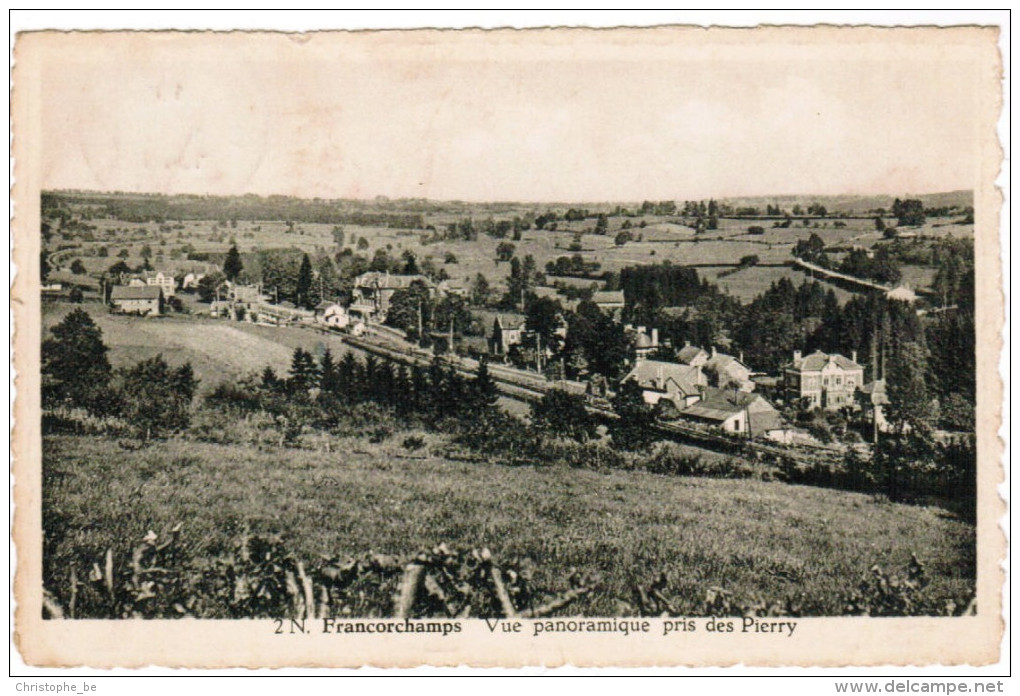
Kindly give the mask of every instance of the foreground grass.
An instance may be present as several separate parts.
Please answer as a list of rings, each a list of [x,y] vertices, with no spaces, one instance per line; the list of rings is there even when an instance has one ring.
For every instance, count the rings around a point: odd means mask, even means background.
[[[677,478],[623,471],[597,472],[559,467],[513,467],[451,461],[434,455],[410,460],[400,446],[401,435],[377,446],[358,439],[337,442],[331,453],[280,449],[265,450],[174,440],[135,450],[121,448],[116,441],[92,437],[55,436],[44,439],[44,481],[45,575],[50,583],[63,583],[72,560],[80,567],[100,558],[107,548],[135,543],[150,529],[160,533],[183,522],[185,542],[197,551],[224,548],[245,528],[255,533],[279,533],[298,557],[375,552],[407,554],[445,542],[451,546],[491,548],[500,558],[527,557],[536,562],[535,587],[566,590],[571,569],[600,574],[604,589],[572,608],[580,614],[612,614],[620,611],[616,598],[629,598],[633,583],[646,583],[664,570],[681,596],[703,596],[708,587],[721,587],[740,597],[778,599],[799,594],[806,614],[839,614],[841,598],[851,591],[874,564],[900,571],[914,552],[927,564],[934,594],[965,595],[974,587],[974,528],[938,510],[892,504],[866,495],[766,482]]]

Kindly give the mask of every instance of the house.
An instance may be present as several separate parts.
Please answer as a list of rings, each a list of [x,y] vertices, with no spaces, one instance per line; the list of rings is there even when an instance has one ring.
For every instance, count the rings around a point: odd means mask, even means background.
[[[261,284],[257,284],[245,285],[225,280],[226,294],[228,298],[236,302],[250,304],[256,304],[269,299],[263,295]]]
[[[430,298],[435,294],[435,285],[427,277],[420,275],[392,275],[387,272],[370,271],[358,276],[355,280],[353,292],[353,300],[349,310],[367,320],[372,319],[381,322],[385,320],[393,294],[400,290],[409,288],[414,282],[421,282],[427,288]]]
[[[886,379],[878,379],[861,386],[856,395],[858,404],[861,408],[861,415],[864,420],[872,425],[876,432],[886,432],[890,426],[884,415],[884,408],[889,402],[886,390]]]
[[[143,316],[157,316],[162,313],[164,299],[162,288],[158,286],[118,285],[111,288],[110,301],[116,311],[127,314],[137,314]]]
[[[306,323],[314,320],[314,312],[298,307],[292,303],[286,301],[278,304],[259,303],[251,309],[251,313],[257,317],[257,321],[278,324],[305,322]]]
[[[351,318],[345,307],[336,302],[328,301],[321,301],[314,309],[315,322],[325,326],[341,329],[347,328],[351,321]]]
[[[467,288],[462,281],[455,279],[448,279],[440,282],[435,289],[440,296],[454,296],[466,298],[469,293]]]
[[[711,353],[686,341],[684,347],[678,351],[678,360],[682,363],[703,368],[711,386],[722,389],[735,386],[744,391],[752,391],[756,388],[751,378],[752,370],[742,361],[742,356],[738,358],[718,351],[715,346],[711,346]]]
[[[849,359],[839,354],[829,354],[819,351],[803,357],[800,351],[794,351],[793,360],[784,370],[784,383],[786,396],[789,401],[804,400],[808,407],[832,410],[856,406],[855,394],[858,388],[863,385],[863,367],[856,362],[856,350]]]
[[[678,361],[684,364],[700,367],[704,366],[707,362],[710,356],[708,352],[697,346],[692,346],[689,342],[685,342],[684,346],[679,350],[677,355]]]
[[[918,300],[918,295],[907,286],[902,285],[888,291],[885,295],[887,299],[912,303]]]
[[[176,285],[176,279],[172,274],[159,271],[154,276],[150,276],[145,279],[146,285],[162,288],[164,298],[170,298],[174,296]]]
[[[770,434],[780,433],[788,429],[777,410],[761,395],[735,389],[722,389],[710,387],[703,389],[702,398],[681,410],[680,415],[683,419],[718,428],[725,432],[748,437],[770,437]]]
[[[664,399],[671,402],[679,411],[700,399],[702,390],[707,386],[706,378],[699,367],[655,360],[640,360],[624,378],[622,382],[635,381],[642,389],[645,402],[654,406]]]
[[[182,280],[181,287],[186,290],[191,289],[196,289],[198,286],[200,281],[205,277],[206,273],[196,272],[190,272],[185,274]]]
[[[592,302],[598,306],[600,310],[607,314],[611,315],[618,310],[623,310],[625,306],[625,298],[624,291],[619,290],[617,291],[596,291],[592,296]]]
[[[749,392],[755,390],[755,383],[751,379],[752,370],[742,361],[742,354],[740,358],[720,352],[713,346],[710,354],[704,365],[704,369],[707,374],[711,386],[722,389],[734,386],[743,391]]]
[[[489,350],[491,354],[498,356],[506,356],[513,345],[517,345],[522,343],[525,326],[525,319],[497,315],[493,323],[493,330],[489,340]]]

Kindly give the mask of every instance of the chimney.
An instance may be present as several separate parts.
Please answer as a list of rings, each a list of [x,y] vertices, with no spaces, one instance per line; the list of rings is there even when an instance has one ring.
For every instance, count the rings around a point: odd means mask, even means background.
[[[711,345],[711,358],[715,358],[717,354],[717,350],[715,345]]]
[[[637,333],[640,334],[645,334],[646,332],[646,327],[644,326],[638,326],[637,329]]]
[[[740,363],[744,364],[744,355],[742,350],[741,350],[738,355],[738,359]]]
[[[659,343],[658,329],[653,327],[651,335],[652,346],[657,347]]]
[[[858,358],[858,352],[855,348],[853,351],[852,349],[851,360],[855,363],[856,363]]]
[[[793,358],[794,362],[798,362],[801,360],[802,356],[802,352],[799,350],[794,350],[793,353]]]
[[[685,338],[684,343],[684,347],[688,347],[691,345],[689,340]]]

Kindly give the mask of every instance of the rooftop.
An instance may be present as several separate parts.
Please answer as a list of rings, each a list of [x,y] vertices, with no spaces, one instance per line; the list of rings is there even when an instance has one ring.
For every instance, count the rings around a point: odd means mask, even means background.
[[[621,289],[620,291],[598,291],[593,294],[592,301],[596,304],[625,304],[625,298],[624,293]]]
[[[434,287],[433,282],[423,275],[397,275],[386,273],[373,271],[369,271],[359,276],[355,280],[355,287],[362,287],[395,289],[406,288],[416,281],[421,281],[426,287],[430,288]]]
[[[159,299],[162,294],[162,289],[158,286],[122,286],[118,285],[113,287],[111,291],[111,300],[150,300]]]
[[[862,366],[854,361],[839,354],[827,354],[820,351],[817,351],[809,355],[794,360],[790,365],[792,369],[802,372],[817,372],[822,371],[825,367],[831,363],[843,370],[854,370],[863,369]]]
[[[700,368],[693,366],[670,362],[654,360],[643,360],[637,363],[625,379],[637,382],[642,388],[646,388],[662,390],[667,381],[672,381],[689,393],[696,393],[699,384],[703,384]]]
[[[697,346],[686,345],[678,351],[678,359],[682,362],[688,364],[702,354],[707,357],[707,352]]]
[[[889,299],[910,302],[915,302],[918,298],[917,294],[912,290],[905,286],[900,286],[887,292],[885,296]]]

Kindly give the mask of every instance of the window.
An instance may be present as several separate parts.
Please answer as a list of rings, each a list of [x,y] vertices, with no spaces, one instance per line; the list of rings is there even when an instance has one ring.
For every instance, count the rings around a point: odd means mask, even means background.
[[[737,432],[741,431],[741,423],[739,418],[733,421],[733,430]]]

